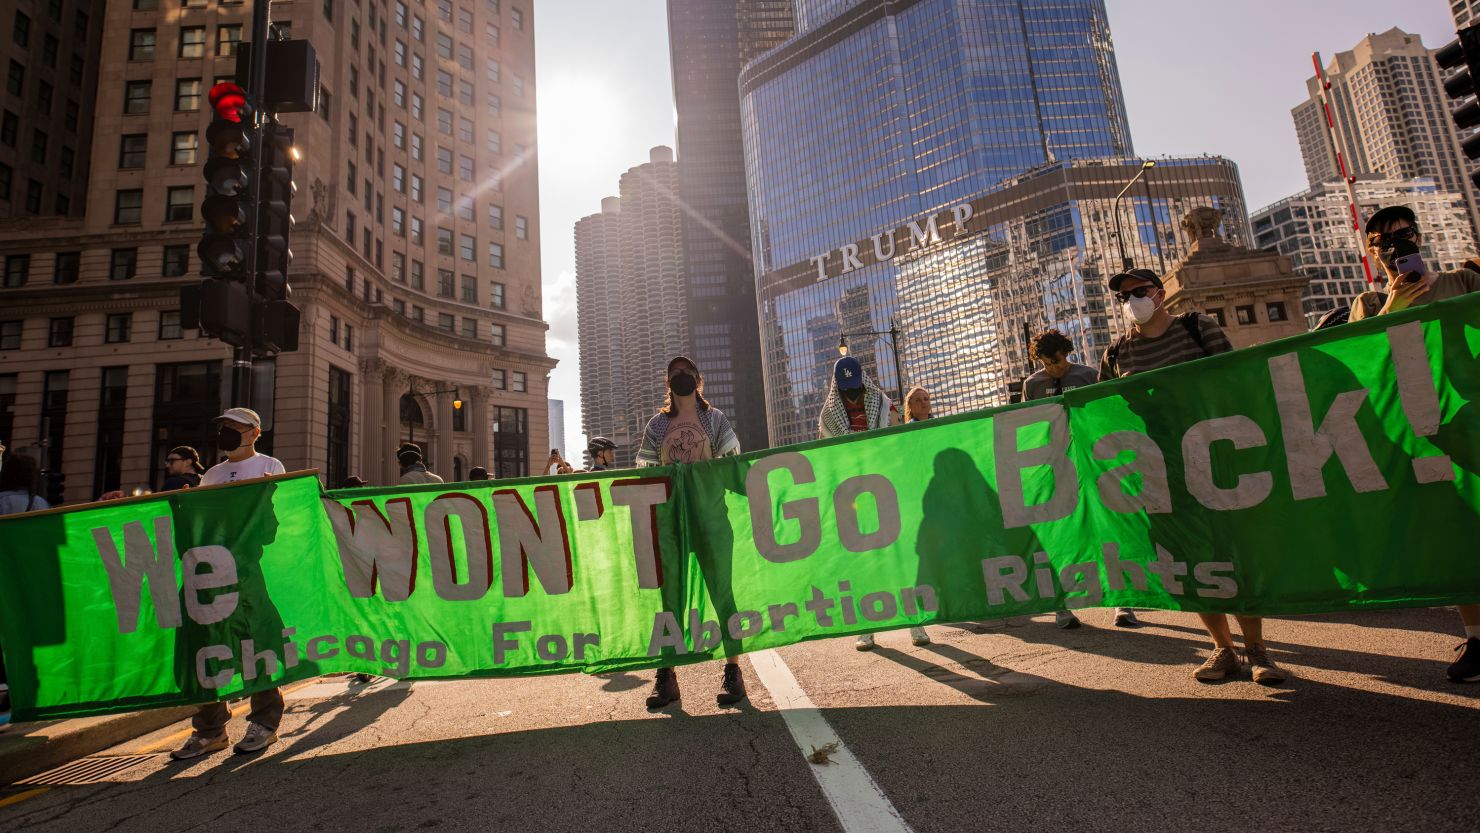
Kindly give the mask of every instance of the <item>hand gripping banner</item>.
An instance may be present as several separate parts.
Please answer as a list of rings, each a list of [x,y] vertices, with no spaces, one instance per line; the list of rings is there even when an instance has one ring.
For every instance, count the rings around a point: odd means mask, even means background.
[[[17,720],[89,714],[225,698],[330,672],[354,671],[417,679],[645,668],[905,625],[1005,617],[1096,605],[1280,615],[1480,602],[1480,299],[1466,297],[1069,392],[1062,397],[687,466],[548,478],[322,492],[311,473],[0,518],[0,633]]]

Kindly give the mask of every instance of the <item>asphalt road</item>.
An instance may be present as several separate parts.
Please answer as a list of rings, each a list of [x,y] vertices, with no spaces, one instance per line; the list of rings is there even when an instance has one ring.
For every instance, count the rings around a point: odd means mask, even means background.
[[[1079,631],[1057,631],[1048,617],[983,626],[931,626],[936,645],[914,649],[904,632],[880,635],[878,651],[859,654],[848,640],[816,641],[743,662],[752,700],[741,709],[716,709],[719,664],[681,668],[682,707],[650,715],[643,706],[650,676],[628,674],[355,686],[335,677],[293,693],[279,743],[260,756],[216,755],[180,764],[165,756],[189,728],[183,723],[107,751],[107,755],[151,754],[103,784],[9,791],[0,797],[0,829],[64,833],[197,830],[352,831],[857,831],[1305,831],[1476,830],[1475,785],[1480,774],[1480,686],[1456,686],[1442,677],[1461,632],[1453,610],[1424,610],[1271,620],[1266,627],[1276,659],[1295,673],[1291,683],[1269,689],[1241,680],[1205,686],[1190,677],[1205,648],[1193,615],[1151,612],[1137,631],[1115,630],[1106,610],[1088,612]],[[826,764],[808,763],[787,723],[818,713],[842,743]],[[797,691],[769,691],[779,667],[788,669],[818,712],[779,712],[776,701],[797,704]],[[892,819],[852,789],[870,782]]]

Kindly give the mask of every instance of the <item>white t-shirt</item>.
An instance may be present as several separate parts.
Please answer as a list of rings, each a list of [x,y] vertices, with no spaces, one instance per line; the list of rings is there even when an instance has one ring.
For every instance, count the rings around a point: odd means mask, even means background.
[[[279,460],[270,456],[255,454],[238,462],[224,461],[210,468],[201,478],[201,486],[207,486],[235,482],[267,476],[285,473],[285,468]]]

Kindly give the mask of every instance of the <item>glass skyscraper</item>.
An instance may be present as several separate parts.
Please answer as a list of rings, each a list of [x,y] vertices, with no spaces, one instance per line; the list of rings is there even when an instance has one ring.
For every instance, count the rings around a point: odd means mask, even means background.
[[[938,413],[954,413],[1007,402],[1012,384],[1030,371],[1026,337],[1052,325],[1074,338],[1082,361],[1091,362],[1124,324],[1115,320],[1103,281],[1121,266],[1120,248],[1138,264],[1164,271],[1190,244],[1179,223],[1191,208],[1209,205],[1223,209],[1225,239],[1248,243],[1246,211],[1235,165],[1220,158],[1164,159],[1117,205],[1115,195],[1137,172],[1103,0],[796,0],[797,36],[747,65],[739,80],[770,439],[774,446],[813,438],[840,337],[891,396],[915,383],[929,387]],[[889,339],[860,334],[889,328],[900,327],[898,373]]]

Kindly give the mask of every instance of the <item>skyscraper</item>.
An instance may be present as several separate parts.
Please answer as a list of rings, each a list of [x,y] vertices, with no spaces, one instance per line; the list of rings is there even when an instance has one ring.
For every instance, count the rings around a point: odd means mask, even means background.
[[[750,229],[736,84],[742,65],[792,36],[792,0],[668,0],[669,30],[679,153],[679,193],[685,209],[682,222],[685,271],[685,300],[693,336],[694,357],[706,374],[706,397],[731,417],[743,448],[754,449],[766,446],[765,412],[750,244]]]
[[[821,332],[845,335],[901,327],[901,381],[888,360],[871,369],[889,390],[916,383],[930,383],[937,401],[959,409],[1005,400],[1009,377],[1019,371],[1006,352],[1021,343],[1021,299],[1048,293],[1047,255],[1086,246],[1083,229],[1100,225],[1076,214],[1070,193],[1050,183],[1079,173],[1070,160],[1105,159],[1101,174],[1112,198],[1141,162],[1121,164],[1133,152],[1103,0],[990,0],[965,4],[946,0],[803,0],[797,4],[798,35],[747,65],[740,77],[741,108],[772,443],[794,442],[809,436],[829,357],[815,350]],[[1129,233],[1150,234],[1148,252],[1170,254],[1169,233],[1181,217],[1169,212],[1168,192],[1130,195],[1118,208],[1146,210],[1124,223]],[[1107,332],[1101,290],[1076,288],[1100,270],[1079,268],[1070,256],[1063,290],[1080,299],[1088,335]],[[992,204],[993,219],[955,215],[956,207],[1001,194],[1036,194],[1032,202]],[[1242,206],[1237,184],[1220,171],[1207,186],[1188,185],[1177,193],[1217,194]],[[1005,267],[1026,268],[1030,254],[1035,265],[1004,284],[992,281]],[[1189,172],[1158,169],[1151,178],[1155,188]],[[1031,252],[1018,245],[1027,237],[1039,241]]]
[[[480,464],[506,477],[529,472],[530,446],[547,449],[545,329],[541,319],[532,9],[528,2],[332,2],[272,4],[279,34],[312,42],[322,70],[317,112],[284,115],[300,146],[290,278],[302,318],[299,350],[262,363],[255,403],[269,422],[264,446],[292,469],[318,468],[331,484],[352,473],[378,483],[396,482],[396,444],[411,438],[425,447],[431,468],[453,478]],[[48,38],[55,25],[31,18],[30,38],[42,48],[22,60],[21,82],[3,104],[8,111],[34,113],[50,93],[39,82],[81,59],[84,79],[49,82],[65,121],[95,111],[90,154],[66,127],[36,142],[37,163],[86,183],[86,200],[72,200],[73,216],[39,223],[14,211],[0,225],[7,270],[0,296],[0,433],[14,451],[40,451],[51,468],[66,475],[66,499],[90,499],[109,489],[158,486],[165,453],[174,444],[194,445],[209,462],[217,458],[211,421],[227,404],[230,348],[181,328],[180,288],[200,279],[194,249],[201,236],[202,134],[212,115],[205,96],[214,82],[234,78],[237,49],[249,27],[251,4],[229,0],[140,0],[104,3],[52,0],[44,16],[62,15],[61,53]],[[60,170],[69,147],[78,149],[74,176]]]
[[[1451,9],[1457,28],[1462,28],[1480,22],[1480,3],[1475,0],[1450,0]]]
[[[678,170],[670,147],[652,148],[649,162],[630,169],[620,178],[620,197],[603,199],[601,213],[580,219],[575,226],[577,298],[582,398],[582,424],[587,437],[606,436],[618,444],[617,462],[630,467],[647,422],[665,400],[664,368],[671,358],[690,351],[689,322],[683,298],[684,279],[678,194]],[[711,370],[696,358],[705,379],[707,398]]]
[[[1463,195],[1467,203],[1472,231],[1480,230],[1480,214],[1442,84],[1442,74],[1420,37],[1395,28],[1363,38],[1352,50],[1335,54],[1326,70],[1330,104],[1342,153],[1352,174],[1380,174],[1395,181],[1431,177],[1441,189]],[[1314,188],[1342,178],[1322,112],[1319,78],[1307,79],[1308,99],[1291,109],[1310,186]]]

